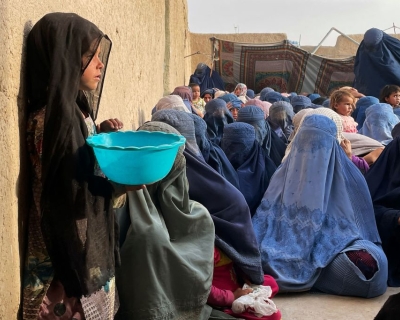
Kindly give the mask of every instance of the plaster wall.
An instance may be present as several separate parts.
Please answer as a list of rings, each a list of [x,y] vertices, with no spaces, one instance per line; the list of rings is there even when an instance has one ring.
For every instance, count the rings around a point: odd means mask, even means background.
[[[0,106],[1,110],[0,125],[0,157],[3,161],[0,170],[0,319],[16,319],[20,305],[21,267],[24,257],[26,222],[30,200],[28,186],[29,179],[25,139],[25,130],[26,114],[24,77],[26,36],[34,23],[47,13],[56,11],[74,12],[93,22],[113,40],[113,46],[108,65],[103,94],[98,116],[98,121],[116,117],[123,121],[126,130],[136,129],[144,121],[150,120],[152,108],[163,94],[172,91],[174,87],[184,84],[190,76],[190,58],[184,59],[185,54],[190,52],[190,42],[187,21],[187,7],[186,0],[122,0],[93,0],[89,3],[81,0],[44,0],[39,2],[31,0],[0,0],[0,38],[2,42],[0,49]]]

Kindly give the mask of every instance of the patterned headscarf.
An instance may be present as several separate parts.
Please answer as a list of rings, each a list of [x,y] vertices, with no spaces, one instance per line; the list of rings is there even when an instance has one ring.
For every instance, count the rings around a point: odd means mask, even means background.
[[[239,89],[240,91],[238,95],[239,96],[243,96],[245,97],[247,93],[247,86],[243,83],[238,83],[235,88],[234,91],[235,92]]]
[[[155,112],[161,110],[168,109],[172,109],[182,111],[189,113],[191,113],[190,112],[184,103],[181,97],[177,95],[169,95],[160,99],[157,103],[155,107]]]

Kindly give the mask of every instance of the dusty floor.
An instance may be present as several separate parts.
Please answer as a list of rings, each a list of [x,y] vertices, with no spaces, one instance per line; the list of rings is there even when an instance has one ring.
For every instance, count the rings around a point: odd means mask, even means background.
[[[282,313],[282,320],[369,320],[373,320],[381,307],[390,295],[400,292],[400,288],[388,288],[385,294],[379,297],[371,299],[363,299],[359,298],[335,296],[317,293],[278,294],[273,300]]]

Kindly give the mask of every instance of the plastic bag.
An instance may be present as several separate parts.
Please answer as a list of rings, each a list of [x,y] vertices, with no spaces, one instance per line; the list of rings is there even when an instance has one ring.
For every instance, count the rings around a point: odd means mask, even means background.
[[[269,316],[277,312],[278,310],[274,302],[270,299],[272,292],[271,286],[250,286],[246,284],[243,287],[243,289],[253,289],[253,292],[242,296],[235,300],[232,305],[232,311],[237,314],[245,312],[245,311],[253,313],[258,317]]]

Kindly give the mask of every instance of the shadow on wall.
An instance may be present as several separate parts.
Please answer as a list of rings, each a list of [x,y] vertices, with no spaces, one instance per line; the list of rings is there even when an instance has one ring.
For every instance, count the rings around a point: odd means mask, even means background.
[[[20,156],[20,170],[17,181],[16,188],[16,193],[18,201],[18,228],[19,250],[20,264],[21,284],[23,284],[23,277],[25,257],[28,219],[30,205],[32,201],[32,196],[29,188],[30,182],[30,173],[26,140],[27,103],[26,73],[27,41],[27,37],[33,26],[32,21],[27,21],[24,26],[23,33],[23,44],[21,52],[20,77],[20,85],[17,100],[18,114],[19,136],[20,146],[19,144]],[[18,314],[18,319],[22,319],[22,287],[21,289],[21,301]]]

